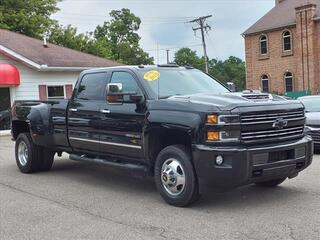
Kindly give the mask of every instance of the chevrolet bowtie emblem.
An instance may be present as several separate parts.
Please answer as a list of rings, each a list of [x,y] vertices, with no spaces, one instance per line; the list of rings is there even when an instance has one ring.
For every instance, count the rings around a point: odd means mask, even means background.
[[[278,118],[273,124],[272,127],[278,130],[280,130],[288,126],[288,120],[286,120],[282,118]]]

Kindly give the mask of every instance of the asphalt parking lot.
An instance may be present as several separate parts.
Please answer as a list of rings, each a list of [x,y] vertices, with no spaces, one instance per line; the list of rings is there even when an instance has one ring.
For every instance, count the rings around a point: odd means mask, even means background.
[[[67,156],[56,158],[52,171],[30,175],[21,174],[16,167],[14,157],[14,143],[10,141],[8,137],[0,137],[0,239],[229,239],[273,239],[297,240],[320,239],[320,156],[315,156],[312,166],[295,179],[287,181],[278,188],[266,189],[253,186],[244,187],[231,192],[221,193],[209,193],[203,196],[199,202],[188,208],[178,208],[172,207],[163,202],[156,190],[153,181],[133,178],[111,170],[104,166],[70,161]]]

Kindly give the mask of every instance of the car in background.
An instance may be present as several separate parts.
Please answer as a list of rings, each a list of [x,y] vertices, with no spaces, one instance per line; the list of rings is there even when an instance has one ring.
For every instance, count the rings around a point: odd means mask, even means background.
[[[4,110],[6,111],[0,111],[0,130],[6,130],[10,129],[10,111],[8,110]]]
[[[306,115],[306,133],[312,137],[313,138],[315,150],[319,152],[320,150],[320,96],[305,96],[307,97],[302,97],[298,98],[302,103],[305,107]]]

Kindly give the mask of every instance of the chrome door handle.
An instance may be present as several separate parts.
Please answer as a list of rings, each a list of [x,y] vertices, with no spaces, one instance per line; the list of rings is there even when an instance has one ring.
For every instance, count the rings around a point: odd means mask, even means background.
[[[110,114],[110,110],[104,109],[102,110],[100,110],[100,112],[106,114]]]
[[[78,110],[75,108],[70,108],[69,111],[73,112],[77,112]]]

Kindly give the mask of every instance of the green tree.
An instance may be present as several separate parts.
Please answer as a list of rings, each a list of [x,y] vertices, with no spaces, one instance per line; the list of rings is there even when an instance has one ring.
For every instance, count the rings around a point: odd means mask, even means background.
[[[201,70],[204,71],[205,67],[205,62],[204,58],[199,58],[196,52],[197,51],[193,51],[189,48],[182,48],[176,52],[175,55],[175,61],[178,65],[185,66],[191,66],[193,67]]]
[[[233,82],[239,91],[245,89],[246,73],[245,66],[245,62],[239,58],[232,56],[227,59],[228,60],[223,61],[214,59],[209,60],[209,74],[224,83]],[[203,57],[199,57],[196,52],[188,48],[182,48],[176,52],[175,57],[175,62],[180,65],[189,65],[201,70],[204,71],[205,66],[205,62]]]
[[[65,47],[80,51],[91,54],[101,57],[111,59],[112,57],[111,48],[109,43],[107,39],[99,38],[101,39],[94,39],[91,33],[83,34],[77,32],[77,28],[73,27],[69,25],[65,27],[56,25],[51,29],[49,36],[49,42]]]
[[[77,28],[75,28],[70,25],[69,25],[65,27],[56,25],[51,30],[49,36],[49,42],[69,48],[74,49],[81,51],[85,51],[87,50],[87,46],[90,40],[90,36],[83,34],[78,34],[77,32]]]
[[[94,39],[88,42],[85,52],[91,54],[101,57],[109,59],[113,59],[110,44],[106,39],[100,38],[98,39]]]
[[[215,77],[221,81],[225,83],[229,82],[233,82],[238,90],[240,91],[245,89],[246,85],[246,71],[245,62],[243,61],[239,58],[232,56],[231,56],[226,60],[224,61],[210,60],[209,74]]]
[[[111,20],[106,22],[101,26],[97,26],[94,32],[94,38],[97,40],[106,39],[110,46],[113,59],[121,62],[127,64],[153,64],[153,58],[150,57],[148,53],[144,52],[140,45],[139,46],[140,37],[137,32],[139,30],[141,22],[140,18],[136,16],[128,9],[124,9],[120,10],[114,10],[110,12]]]
[[[54,13],[59,10],[56,6],[59,0],[27,0],[29,1],[21,0],[0,0],[0,28],[6,29],[24,34],[32,37],[41,38],[57,21],[50,19],[50,15]]]

